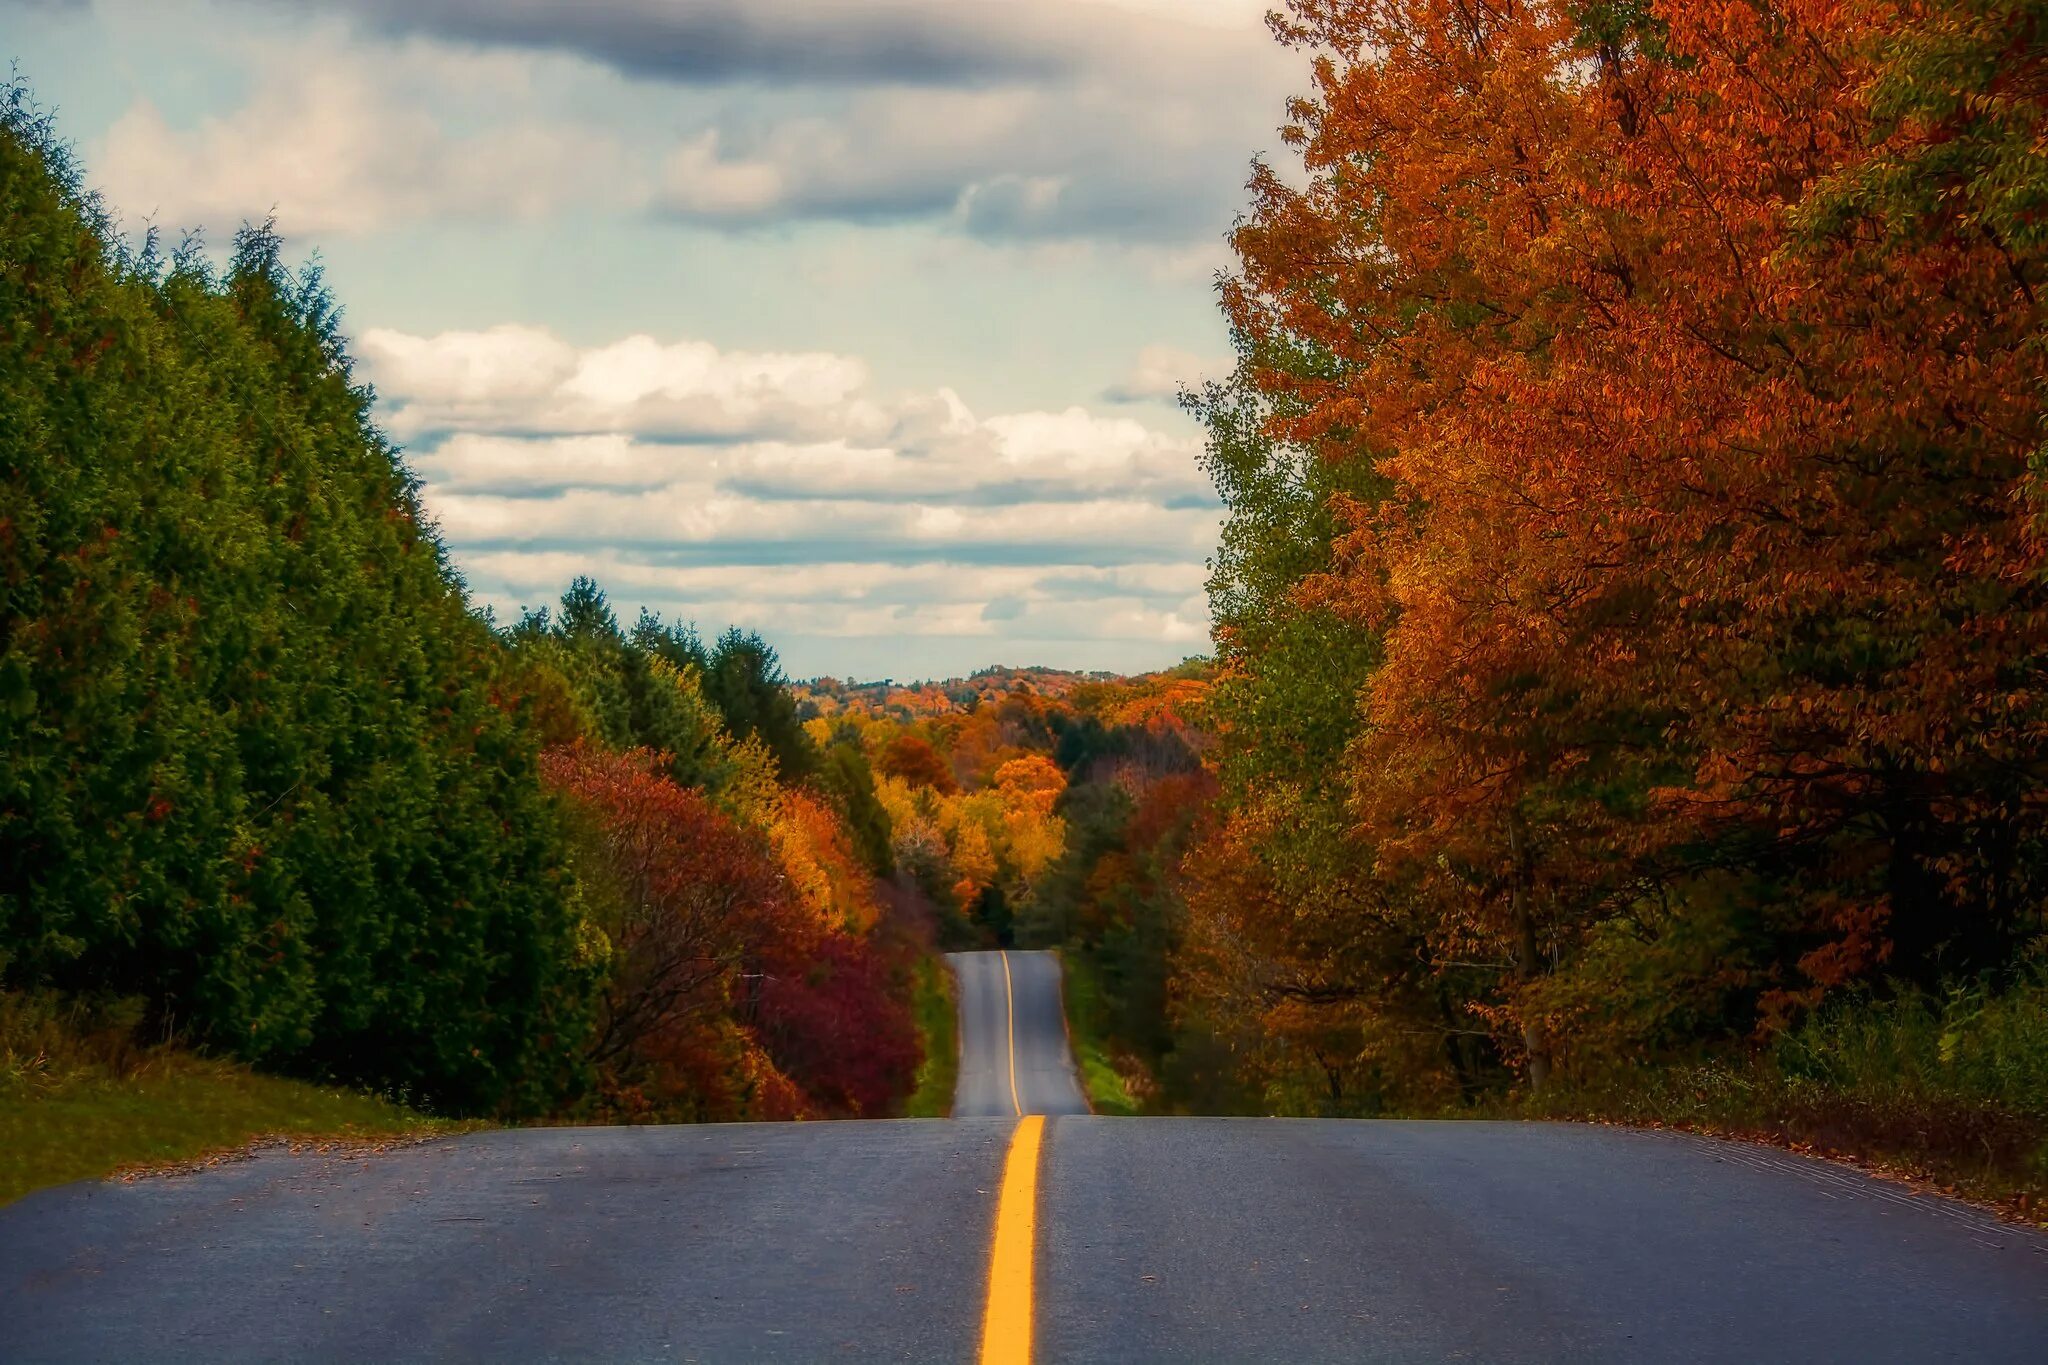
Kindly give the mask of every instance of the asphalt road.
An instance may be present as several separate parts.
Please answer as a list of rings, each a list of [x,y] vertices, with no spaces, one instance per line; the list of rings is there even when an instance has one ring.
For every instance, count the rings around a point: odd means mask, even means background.
[[[960,1069],[953,1114],[954,1118],[1086,1114],[1090,1110],[1077,1082],[1066,1037],[1059,963],[1050,953],[1011,951],[948,954],[948,961],[955,976],[960,1017]]]
[[[1045,1124],[1036,1198],[1034,1322],[1037,1360],[2048,1361],[2048,1238],[1812,1160],[1691,1137],[1564,1125],[1100,1118],[1072,1112],[1071,1069],[1025,1040],[1053,1035],[1018,1016],[1020,1106],[1070,1106]],[[0,1211],[0,1358],[11,1360],[420,1359],[973,1360],[980,1344],[994,1215],[1016,1117],[929,1121],[488,1132],[367,1157],[265,1155],[193,1174],[43,1191]],[[987,961],[960,964],[964,1058],[992,1058]]]

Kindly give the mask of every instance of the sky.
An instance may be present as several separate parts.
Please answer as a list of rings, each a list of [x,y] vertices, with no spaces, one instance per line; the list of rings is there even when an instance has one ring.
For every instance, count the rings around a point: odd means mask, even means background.
[[[912,680],[1004,664],[1142,672],[1208,650],[1205,574],[1222,511],[1198,463],[1201,430],[1174,402],[1178,387],[1226,372],[1229,345],[1214,293],[1253,157],[1278,153],[1286,102],[1305,66],[1268,36],[1255,0],[0,0],[0,43],[123,226],[226,243],[240,223],[273,214],[292,260],[319,259],[343,308],[350,348],[476,602],[506,617],[555,599],[575,574],[597,577],[627,622],[644,606],[712,633],[734,623],[766,634],[793,675]]]

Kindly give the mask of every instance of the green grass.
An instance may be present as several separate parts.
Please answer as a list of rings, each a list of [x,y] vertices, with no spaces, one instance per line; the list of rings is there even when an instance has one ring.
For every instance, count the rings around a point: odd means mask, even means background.
[[[114,1174],[129,1168],[181,1164],[226,1153],[263,1138],[375,1141],[455,1131],[471,1126],[432,1119],[374,1096],[255,1073],[245,1066],[199,1057],[175,1047],[136,1048],[131,1029],[97,1020],[76,1006],[42,997],[0,993],[0,1205],[43,1187]]]
[[[924,1059],[919,1068],[916,1089],[906,1104],[905,1116],[916,1118],[944,1118],[952,1113],[958,1074],[957,1012],[952,974],[938,957],[928,956],[919,963],[914,1002],[916,1021],[924,1049]]]
[[[1084,959],[1078,954],[1060,953],[1063,970],[1063,997],[1070,1041],[1086,1098],[1096,1114],[1134,1116],[1141,1112],[1141,1106],[1132,1093],[1128,1083],[1110,1059],[1110,1053],[1098,1021],[1100,1017],[1100,988]]]

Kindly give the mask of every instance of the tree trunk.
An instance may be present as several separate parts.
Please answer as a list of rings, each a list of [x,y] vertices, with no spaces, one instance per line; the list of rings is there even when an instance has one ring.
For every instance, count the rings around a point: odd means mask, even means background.
[[[1512,869],[1510,910],[1518,978],[1524,982],[1532,981],[1543,970],[1531,903],[1533,872],[1524,817],[1519,808],[1509,810],[1508,827]],[[1523,1038],[1528,1060],[1528,1076],[1532,1092],[1541,1093],[1548,1082],[1550,1067],[1549,1051],[1540,1028],[1534,1021],[1524,1019]]]

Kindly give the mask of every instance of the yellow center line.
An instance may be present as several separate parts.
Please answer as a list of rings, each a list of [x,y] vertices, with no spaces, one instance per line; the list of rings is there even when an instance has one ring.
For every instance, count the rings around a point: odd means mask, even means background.
[[[1019,1095],[1017,1080],[1015,1028],[1014,1019],[1014,995],[1011,974],[1006,950],[1000,954],[1005,977],[1006,995],[1008,1061],[1010,1090],[1016,1115],[1022,1117],[1024,1113]]]
[[[1044,1121],[1042,1114],[1021,1119],[1007,1155],[998,1206],[980,1358],[981,1365],[1030,1365],[1033,1329],[1033,1278],[1036,1188]]]

